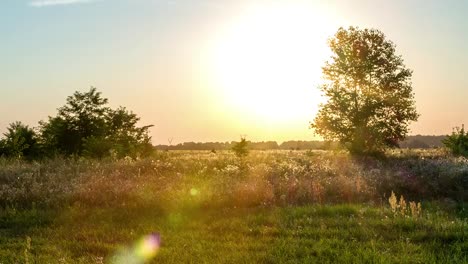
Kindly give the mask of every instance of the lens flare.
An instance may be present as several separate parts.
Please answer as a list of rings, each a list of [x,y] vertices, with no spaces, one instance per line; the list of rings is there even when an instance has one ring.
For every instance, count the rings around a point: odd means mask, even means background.
[[[161,239],[160,234],[154,233],[140,239],[132,248],[128,248],[121,251],[113,257],[110,263],[115,264],[125,264],[129,263],[134,264],[141,264],[146,263],[152,259],[156,256],[160,248],[161,243]]]
[[[138,242],[135,248],[135,254],[138,258],[146,260],[149,260],[155,257],[159,249],[160,245],[160,235],[158,234],[152,234],[148,236],[147,236]]]
[[[190,194],[193,196],[197,196],[199,194],[199,190],[198,190],[194,188],[193,187],[190,191]]]

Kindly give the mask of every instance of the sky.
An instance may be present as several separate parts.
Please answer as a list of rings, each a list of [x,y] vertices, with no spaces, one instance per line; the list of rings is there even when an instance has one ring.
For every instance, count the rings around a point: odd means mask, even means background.
[[[86,91],[93,85],[109,100],[111,107],[124,106],[141,116],[141,125],[154,124],[151,133],[154,144],[167,144],[170,138],[173,144],[188,141],[233,141],[246,134],[249,140],[312,140],[317,138],[308,127],[323,100],[317,88],[320,83],[321,67],[329,56],[326,41],[340,27],[354,26],[380,29],[395,44],[407,67],[413,70],[413,88],[420,119],[411,125],[411,134],[438,135],[451,133],[453,127],[468,123],[468,79],[465,74],[468,67],[468,20],[464,18],[468,10],[468,1],[399,1],[361,0],[352,1],[250,0],[1,0],[0,6],[0,133],[11,122],[19,120],[34,127],[42,120],[55,115],[57,110],[74,91]]]

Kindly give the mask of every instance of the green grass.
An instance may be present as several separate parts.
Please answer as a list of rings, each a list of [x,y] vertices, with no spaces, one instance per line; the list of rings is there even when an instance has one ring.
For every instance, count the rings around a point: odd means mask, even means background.
[[[130,159],[116,160],[57,159],[34,163],[0,159],[0,263],[143,263],[130,258],[139,252],[139,241],[151,234],[160,234],[162,243],[156,255],[148,263],[468,263],[468,213],[465,206],[468,196],[468,160],[454,157],[435,151],[390,153],[385,159],[354,157],[342,152],[312,151],[252,151],[248,157],[239,159],[229,152],[193,152],[173,151],[160,153],[152,158],[135,161]],[[412,217],[407,209],[406,216],[394,216],[388,205],[388,198],[393,190],[399,199],[402,194],[407,202],[422,202],[422,217]]]
[[[466,221],[455,217],[427,213],[421,218],[393,217],[388,209],[354,205],[320,206],[253,208],[198,209],[164,212],[149,208],[85,208],[73,207],[60,211],[3,211],[0,218],[0,263],[24,263],[27,255],[30,263],[112,263],[112,259],[126,247],[131,248],[135,241],[148,234],[157,232],[161,235],[162,243],[160,250],[151,263],[468,263],[468,226]],[[31,248],[25,253],[27,236],[31,238]]]

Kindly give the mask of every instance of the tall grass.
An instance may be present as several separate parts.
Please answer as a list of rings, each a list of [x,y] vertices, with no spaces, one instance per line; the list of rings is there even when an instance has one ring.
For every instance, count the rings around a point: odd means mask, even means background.
[[[143,238],[154,235],[162,240],[159,250],[150,252],[152,259],[147,263],[302,263],[464,263],[468,261],[466,237],[467,230],[465,204],[467,192],[468,164],[466,159],[453,157],[441,152],[391,152],[384,158],[354,157],[342,152],[312,151],[252,151],[248,157],[238,158],[230,151],[210,152],[173,151],[159,153],[151,158],[140,160],[125,159],[119,160],[56,159],[35,163],[0,159],[0,263],[129,263]]]
[[[154,157],[136,161],[131,159],[98,161],[82,159],[57,159],[34,163],[0,160],[0,206],[4,208],[61,208],[77,204],[89,206],[151,206],[163,209],[195,207],[211,207],[232,206],[239,207],[311,204],[352,203],[386,204],[393,191],[413,201],[436,201],[448,208],[456,209],[464,205],[468,197],[468,160],[464,158],[455,158],[439,152],[392,152],[384,159],[355,157],[339,152],[315,151],[254,151],[247,157],[241,160],[230,152],[174,151],[160,153]]]

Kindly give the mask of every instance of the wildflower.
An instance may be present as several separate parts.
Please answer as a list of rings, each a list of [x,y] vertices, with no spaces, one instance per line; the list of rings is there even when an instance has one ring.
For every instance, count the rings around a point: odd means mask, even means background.
[[[392,190],[391,195],[389,199],[389,202],[391,209],[394,214],[396,214],[398,207],[398,202],[396,196]]]
[[[403,195],[401,195],[399,203],[400,213],[403,216],[405,216],[407,207],[407,204],[405,200]]]
[[[411,214],[413,217],[419,217],[421,214],[421,205],[420,203],[410,202],[410,206]]]

